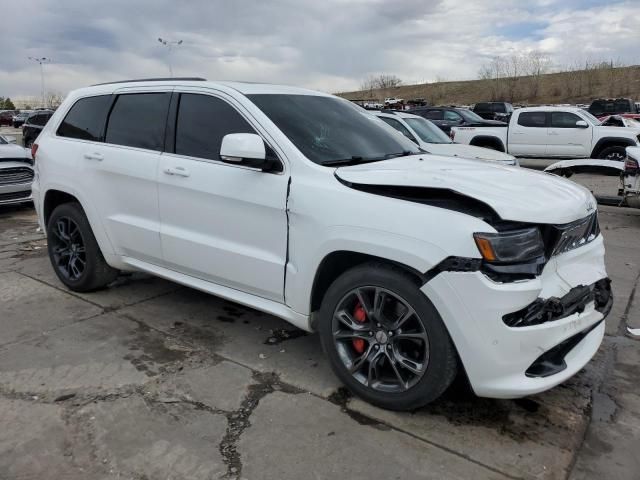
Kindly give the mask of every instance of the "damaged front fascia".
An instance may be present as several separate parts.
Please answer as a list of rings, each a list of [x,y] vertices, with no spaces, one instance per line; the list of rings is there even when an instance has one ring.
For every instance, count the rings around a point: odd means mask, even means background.
[[[544,299],[539,298],[521,310],[503,316],[504,323],[510,327],[522,327],[536,325],[562,319],[577,313],[582,313],[589,303],[593,302],[596,310],[606,316],[611,309],[613,301],[610,284],[610,279],[604,278],[588,286],[580,285],[573,288],[561,298],[555,297]]]

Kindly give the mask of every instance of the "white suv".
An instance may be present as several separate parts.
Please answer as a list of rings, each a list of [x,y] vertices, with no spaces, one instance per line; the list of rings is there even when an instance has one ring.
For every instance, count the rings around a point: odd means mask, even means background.
[[[486,162],[427,154],[366,112],[346,100],[318,92],[284,86],[174,79],[104,84],[72,92],[46,126],[34,145],[36,176],[32,189],[40,223],[47,231],[49,255],[57,276],[71,290],[88,291],[107,286],[121,270],[142,270],[281,317],[304,330],[317,331],[335,374],[355,393],[378,406],[394,409],[413,409],[441,396],[458,372],[465,373],[477,395],[503,398],[523,396],[551,388],[579,371],[597,351],[604,334],[604,321],[612,302],[594,200],[589,191],[559,177]]]

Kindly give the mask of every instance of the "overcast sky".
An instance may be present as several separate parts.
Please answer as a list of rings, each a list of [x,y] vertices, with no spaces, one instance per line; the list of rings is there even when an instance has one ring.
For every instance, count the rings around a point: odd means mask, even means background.
[[[29,56],[50,57],[54,63],[45,66],[47,89],[63,93],[84,85],[126,78],[168,76],[167,50],[158,43],[157,37],[184,40],[172,55],[175,76],[203,76],[209,79],[258,81],[291,84],[334,92],[357,89],[366,75],[380,73],[396,74],[407,83],[476,78],[480,65],[495,56],[535,49],[547,52],[556,66],[593,59],[614,59],[633,64],[640,63],[640,0],[190,0],[29,0],[2,2],[3,25],[0,31],[0,96],[22,97],[40,95],[39,66],[28,61]]]

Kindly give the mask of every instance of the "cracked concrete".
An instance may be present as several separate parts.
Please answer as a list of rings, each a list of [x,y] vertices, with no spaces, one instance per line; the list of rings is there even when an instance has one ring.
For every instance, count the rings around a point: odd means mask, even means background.
[[[316,335],[309,335],[276,318],[142,273],[124,276],[104,291],[81,295],[67,291],[56,278],[46,257],[46,242],[37,231],[32,209],[0,209],[0,426],[0,478],[140,479],[205,478],[251,479],[408,478],[541,479],[634,478],[639,468],[636,452],[640,449],[640,399],[637,394],[640,342],[624,337],[625,324],[640,326],[637,295],[631,303],[640,272],[639,216],[629,211],[603,208],[600,216],[607,247],[607,261],[617,299],[603,346],[593,361],[570,382],[541,395],[515,401],[478,399],[460,382],[436,403],[410,414],[382,411],[346,394],[326,364]]]

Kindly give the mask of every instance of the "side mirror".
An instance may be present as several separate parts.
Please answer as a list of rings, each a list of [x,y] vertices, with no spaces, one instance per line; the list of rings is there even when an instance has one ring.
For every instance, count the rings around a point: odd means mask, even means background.
[[[242,133],[237,133],[233,134],[228,134],[224,136],[221,144],[220,155],[221,160],[233,163],[240,163],[244,160],[265,160],[266,156],[266,152],[264,142],[260,136],[256,134]]]
[[[589,126],[587,122],[583,120],[580,120],[576,122],[576,127],[579,128],[588,128],[588,126]]]
[[[220,159],[225,162],[245,165],[254,168],[260,169],[266,172],[278,172],[282,171],[282,165],[277,157],[271,148],[265,146],[263,139],[258,134],[244,133],[226,134],[222,140],[220,151]]]

